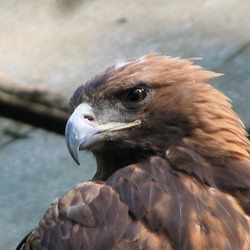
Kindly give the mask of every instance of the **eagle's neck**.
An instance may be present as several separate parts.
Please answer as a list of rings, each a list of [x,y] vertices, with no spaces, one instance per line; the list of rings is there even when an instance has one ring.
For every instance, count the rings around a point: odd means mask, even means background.
[[[138,163],[143,161],[147,159],[154,154],[153,152],[135,148],[128,149],[110,148],[106,148],[108,149],[97,150],[99,151],[94,151],[93,153],[96,159],[97,165],[97,171],[93,179],[105,181],[108,178],[115,172],[119,169],[120,169],[129,165]]]
[[[247,149],[248,144],[242,142],[242,148],[234,146],[233,142],[228,146],[228,150],[225,150],[217,141],[218,137],[213,138],[206,137],[206,141],[199,141],[194,138],[186,138],[183,142],[183,146],[171,147],[167,150],[166,156],[168,160],[173,168],[197,179],[209,186],[219,189],[232,195],[239,200],[238,201],[247,214],[250,214],[250,206],[249,202],[250,198],[250,165],[249,156],[246,149],[245,154],[243,154],[245,149],[243,146],[245,145]],[[222,141],[222,135],[220,139],[220,143]]]

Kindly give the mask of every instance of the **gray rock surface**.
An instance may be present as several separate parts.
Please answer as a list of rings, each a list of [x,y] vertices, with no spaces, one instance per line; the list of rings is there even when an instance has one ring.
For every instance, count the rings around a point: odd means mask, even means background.
[[[95,162],[90,154],[81,151],[81,167],[77,166],[68,153],[63,137],[43,130],[31,127],[21,123],[17,123],[10,120],[0,118],[0,128],[1,132],[0,149],[0,245],[0,249],[14,249],[20,241],[30,230],[36,226],[41,216],[45,212],[52,201],[61,195],[76,184],[91,179],[95,171]]]
[[[82,0],[24,1],[11,0],[1,1],[0,14],[0,74],[8,74],[16,80],[45,86],[69,99],[76,86],[83,83],[95,73],[120,60],[141,55],[150,51],[155,51],[172,56],[189,57],[199,57],[204,59],[196,62],[207,68],[226,74],[212,82],[232,99],[234,107],[245,123],[247,128],[250,128],[250,114],[249,110],[250,92],[250,17],[249,13],[250,1],[244,0],[203,0],[178,1],[162,0],[155,1],[145,0],[108,1],[90,0]],[[43,212],[54,199],[79,181],[87,180],[93,175],[95,162],[88,154],[82,153],[82,166],[77,168],[67,152],[63,137],[19,123],[4,119],[0,119],[0,241],[0,249],[13,249],[18,242],[38,221]]]

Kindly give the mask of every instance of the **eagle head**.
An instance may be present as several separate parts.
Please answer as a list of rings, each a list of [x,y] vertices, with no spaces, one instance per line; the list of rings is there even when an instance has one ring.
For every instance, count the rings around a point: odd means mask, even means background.
[[[117,170],[129,164],[140,162],[153,155],[164,156],[170,147],[177,147],[192,148],[201,154],[219,158],[232,154],[249,157],[249,146],[240,120],[232,110],[230,104],[224,95],[206,83],[207,80],[220,75],[213,72],[207,71],[199,66],[192,64],[192,59],[182,59],[163,56],[153,53],[138,57],[108,68],[77,88],[70,101],[73,112],[66,125],[66,141],[69,152],[79,165],[78,151],[86,149],[91,151],[95,155],[97,162],[97,178],[104,179]]]

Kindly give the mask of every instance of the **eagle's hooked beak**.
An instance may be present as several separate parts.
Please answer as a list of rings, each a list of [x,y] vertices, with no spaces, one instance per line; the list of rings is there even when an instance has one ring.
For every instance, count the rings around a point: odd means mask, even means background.
[[[80,164],[78,156],[78,151],[86,149],[101,139],[106,133],[121,130],[133,127],[141,124],[141,120],[136,120],[131,122],[125,123],[114,122],[103,124],[98,124],[97,120],[94,115],[92,108],[88,103],[82,103],[77,107],[69,118],[66,125],[65,134],[65,138],[68,149],[72,157],[79,166]]]

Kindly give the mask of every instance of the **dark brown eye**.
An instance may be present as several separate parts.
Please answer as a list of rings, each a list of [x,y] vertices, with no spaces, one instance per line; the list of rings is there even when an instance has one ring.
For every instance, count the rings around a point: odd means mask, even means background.
[[[126,96],[125,97],[124,102],[126,102],[128,104],[135,104],[140,102],[144,100],[147,95],[147,93],[145,89],[143,88],[136,88],[134,89],[133,89],[127,92]]]

